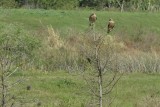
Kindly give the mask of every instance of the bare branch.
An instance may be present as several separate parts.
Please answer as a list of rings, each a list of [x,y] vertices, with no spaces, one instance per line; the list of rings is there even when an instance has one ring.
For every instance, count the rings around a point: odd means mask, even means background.
[[[117,79],[109,90],[102,95],[104,95],[109,94],[113,89],[120,79],[123,75],[123,72],[122,75],[120,75],[118,79]]]
[[[99,97],[99,95],[95,93],[97,92],[94,91],[94,87],[91,86],[87,79],[83,76],[87,84],[90,88],[89,88],[93,94],[97,97]]]
[[[8,75],[6,76],[5,80],[6,80],[18,70],[18,67],[16,67],[16,69]]]

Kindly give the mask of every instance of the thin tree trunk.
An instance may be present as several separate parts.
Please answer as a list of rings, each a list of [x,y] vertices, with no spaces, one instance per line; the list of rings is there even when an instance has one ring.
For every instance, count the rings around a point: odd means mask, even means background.
[[[120,11],[123,12],[124,10],[124,2],[126,1],[123,0],[121,4],[120,1],[116,0],[120,8]]]
[[[102,106],[103,104],[103,100],[102,97],[103,99],[102,92],[103,94],[102,85],[102,72],[100,70],[99,73],[98,79],[99,85],[99,107],[104,107]]]
[[[111,1],[108,1],[108,7],[110,10],[111,5]]]
[[[121,6],[121,12],[125,11],[124,10],[124,0],[123,0]]]
[[[148,3],[148,11],[152,10],[151,9],[151,1],[149,0]]]
[[[4,77],[4,72],[2,72],[1,80],[2,84],[1,82],[2,88],[2,98],[1,102],[2,102],[1,106],[4,107],[5,107],[5,102],[6,104],[5,97],[5,90]]]
[[[100,61],[98,50],[98,47],[100,46],[96,45],[95,48],[96,62],[98,74],[98,78],[99,92],[99,107],[103,107],[103,95],[102,82],[102,70],[101,66]]]

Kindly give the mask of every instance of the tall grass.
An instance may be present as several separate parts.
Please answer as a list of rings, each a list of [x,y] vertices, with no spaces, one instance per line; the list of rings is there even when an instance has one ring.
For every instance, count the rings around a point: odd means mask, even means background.
[[[85,33],[80,33],[70,30],[70,32],[67,37],[66,39],[62,38],[59,33],[55,31],[53,27],[50,26],[49,28],[46,28],[47,38],[43,38],[43,46],[39,51],[39,61],[35,62],[37,63],[41,63],[38,68],[44,68],[41,70],[46,70],[53,71],[57,69],[72,71],[82,71],[84,68],[83,63],[85,63],[87,57],[91,57],[92,52],[90,53],[84,53],[91,50],[93,41],[92,42],[93,37],[93,33],[92,31]],[[102,50],[108,47],[110,47],[113,51],[114,49],[114,56],[110,62],[107,69],[113,71],[113,70],[121,72],[144,72],[148,73],[159,72],[160,70],[160,60],[159,51],[155,50],[160,47],[158,47],[156,45],[152,45],[157,47],[154,50],[154,48],[149,49],[146,51],[141,49],[141,46],[140,46],[136,48],[134,45],[139,45],[133,42],[131,45],[125,43],[127,42],[121,40],[122,38],[116,36],[112,36],[108,35],[106,37],[104,33],[95,32],[96,36],[100,35],[105,38],[104,41],[107,47],[103,47],[103,49]],[[144,41],[143,44],[145,45]],[[146,46],[148,43],[147,41]]]

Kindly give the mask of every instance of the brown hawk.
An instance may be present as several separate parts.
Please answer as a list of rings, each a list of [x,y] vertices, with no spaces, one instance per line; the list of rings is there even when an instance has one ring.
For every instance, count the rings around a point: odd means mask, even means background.
[[[111,31],[115,26],[115,21],[114,23],[113,19],[110,18],[108,24],[108,29],[107,33],[110,33]]]
[[[89,23],[90,21],[89,26],[93,26],[95,22],[97,19],[97,17],[95,13],[92,13],[89,17]]]

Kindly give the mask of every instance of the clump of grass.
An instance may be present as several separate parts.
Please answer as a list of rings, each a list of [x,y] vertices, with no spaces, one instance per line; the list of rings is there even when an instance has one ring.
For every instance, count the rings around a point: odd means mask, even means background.
[[[152,73],[159,72],[160,68],[160,59],[159,61],[160,57],[159,54],[150,52],[148,53],[143,52],[134,50],[130,51],[127,51],[126,53],[126,51],[122,53],[118,53],[117,56],[117,60],[113,61],[112,63],[113,63],[111,67],[113,68],[117,68],[119,71],[124,72],[139,72]]]
[[[57,49],[58,49],[64,46],[64,44],[60,37],[59,33],[54,30],[52,26],[48,26],[47,28],[48,32],[48,35],[47,42],[50,48],[51,46],[53,49],[53,47]]]
[[[153,95],[149,95],[151,96],[147,96],[140,100],[135,106],[136,107],[160,107],[160,98]]]

